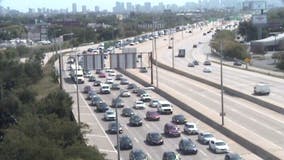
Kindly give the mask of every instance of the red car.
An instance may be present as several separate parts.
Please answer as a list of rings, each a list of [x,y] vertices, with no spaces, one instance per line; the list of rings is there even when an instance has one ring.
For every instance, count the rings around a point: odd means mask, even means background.
[[[105,78],[106,77],[106,73],[102,72],[99,74],[100,79],[101,78]]]
[[[156,111],[147,111],[146,114],[146,119],[152,121],[159,121],[160,120],[160,116],[158,112]]]

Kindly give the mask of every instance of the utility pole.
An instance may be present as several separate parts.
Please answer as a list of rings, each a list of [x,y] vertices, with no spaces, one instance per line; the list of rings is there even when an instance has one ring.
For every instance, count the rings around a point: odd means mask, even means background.
[[[150,57],[151,65],[150,63],[151,67],[151,84],[153,84],[153,52],[150,53]],[[152,44],[153,46],[153,43]]]
[[[174,33],[172,39],[171,37],[172,41],[172,68],[174,68],[174,64],[175,66],[174,61]]]
[[[116,139],[117,137],[117,151],[118,153],[117,160],[120,160],[120,147],[119,132],[119,125],[118,120],[119,122],[118,117],[118,112],[117,108],[119,107],[115,106],[116,118],[116,125],[117,129],[116,127],[117,130],[116,135],[117,133]],[[120,93],[117,98],[117,100],[120,96]]]
[[[158,88],[159,87],[158,76],[158,61],[157,57],[158,59],[157,52],[156,41],[156,37],[154,40],[154,43],[155,52],[156,66],[156,87]]]

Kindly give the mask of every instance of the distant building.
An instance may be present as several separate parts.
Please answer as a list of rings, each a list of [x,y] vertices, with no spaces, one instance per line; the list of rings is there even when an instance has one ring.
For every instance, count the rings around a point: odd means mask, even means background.
[[[100,10],[99,6],[95,6],[95,12],[100,12]]]
[[[151,6],[151,2],[145,2],[144,5],[144,10],[142,11],[147,12],[151,12],[151,8],[152,10]]]
[[[72,13],[77,13],[77,5],[78,4],[74,3],[72,5]]]
[[[87,13],[87,9],[86,5],[83,5],[82,8],[82,13],[85,14]]]

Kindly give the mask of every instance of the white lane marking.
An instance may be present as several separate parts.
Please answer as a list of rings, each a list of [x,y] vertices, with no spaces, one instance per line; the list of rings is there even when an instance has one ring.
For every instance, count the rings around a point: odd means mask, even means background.
[[[146,154],[147,154],[150,160],[152,160],[152,159],[151,155],[147,152]]]
[[[203,155],[207,157],[208,156],[207,153],[206,154],[203,150],[199,150]]]
[[[107,139],[111,145],[113,149],[113,151],[117,152],[115,148],[114,149],[114,145],[110,139],[105,132],[104,128],[102,126],[98,120],[96,116],[89,106],[89,105],[85,99],[82,95],[81,93],[79,94],[83,101],[86,105],[88,109],[93,117],[97,122],[100,128],[103,132],[104,134],[107,138]],[[75,84],[73,85],[76,90],[76,85]]]
[[[106,138],[108,138],[103,135],[90,134],[86,134],[86,136],[93,137]]]
[[[100,149],[99,150],[99,151],[104,152],[109,152],[116,153],[117,151],[110,150]]]
[[[138,144],[139,142],[139,141],[135,136],[134,139]]]
[[[145,126],[149,129],[150,129],[150,127],[146,122]]]

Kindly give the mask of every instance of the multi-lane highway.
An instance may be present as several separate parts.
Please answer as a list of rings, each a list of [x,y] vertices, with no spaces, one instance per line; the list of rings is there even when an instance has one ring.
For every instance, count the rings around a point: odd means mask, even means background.
[[[191,136],[183,134],[178,138],[168,138],[164,137],[164,144],[160,146],[150,146],[145,143],[146,133],[153,131],[163,133],[164,124],[171,121],[172,115],[161,115],[160,121],[154,122],[143,119],[143,127],[133,127],[129,126],[129,118],[123,117],[120,115],[122,109],[118,109],[119,113],[119,123],[123,126],[124,134],[129,135],[133,142],[135,148],[139,148],[146,152],[151,160],[157,160],[162,158],[163,151],[173,151],[177,152],[179,140],[183,137],[191,138],[196,144],[199,150],[197,155],[191,155],[185,156],[181,155],[181,159],[217,159],[224,159],[224,154],[214,154],[208,149],[208,145],[201,145],[197,140],[197,136],[195,135]],[[116,144],[116,135],[107,134],[108,123],[111,123],[103,120],[103,113],[98,113],[94,112],[94,107],[89,106],[90,101],[85,100],[86,95],[80,92],[79,97],[80,100],[81,122],[89,123],[91,132],[87,134],[87,138],[90,140],[89,144],[95,144],[102,152],[107,153],[109,159],[114,159],[116,156],[116,152],[115,148]],[[245,159],[260,159],[234,142],[200,121],[191,115],[181,110],[178,106],[174,106],[174,114],[184,114],[188,120],[198,124],[199,130],[212,132],[216,137],[225,140],[229,145],[231,150],[240,153]],[[76,118],[76,101],[75,86],[68,76],[68,71],[64,71],[64,76],[65,82],[63,86],[67,92],[71,94],[75,102],[74,107],[74,114]],[[108,105],[112,99],[118,96],[119,91],[112,91],[111,94],[99,95]],[[126,107],[132,107],[134,103],[138,98],[135,94],[131,94],[131,97],[123,99],[125,103]],[[155,108],[151,108],[147,106],[145,110],[134,110],[134,112],[144,119],[146,111],[151,110],[156,110]],[[128,159],[129,153],[131,151],[121,151],[121,155],[122,159]],[[166,99],[150,91],[147,91],[153,98]],[[79,91],[83,90],[84,86],[88,85],[92,85],[92,83],[87,82],[84,84],[79,84]],[[98,92],[99,87],[92,87]],[[181,125],[178,127],[183,131],[183,126]],[[122,86],[122,88],[126,88],[126,86]],[[105,81],[105,78],[100,80]],[[134,82],[131,79],[130,82]]]

